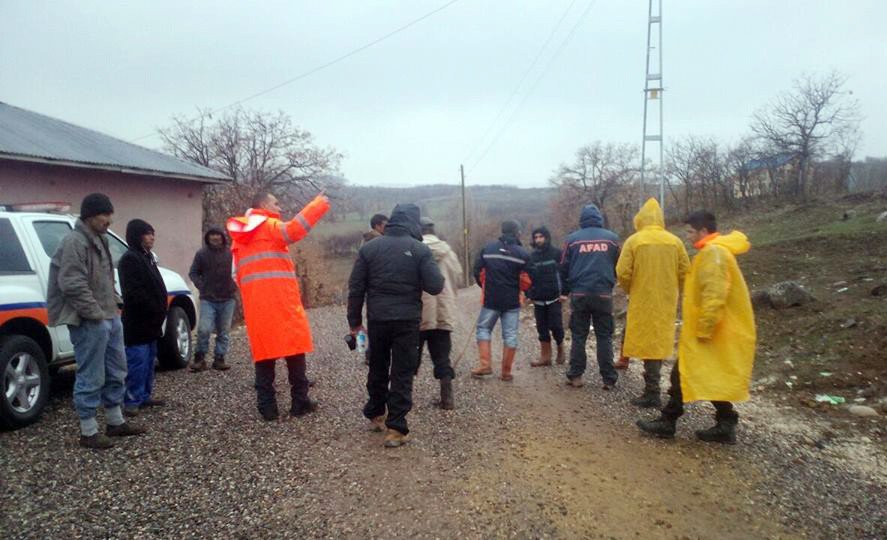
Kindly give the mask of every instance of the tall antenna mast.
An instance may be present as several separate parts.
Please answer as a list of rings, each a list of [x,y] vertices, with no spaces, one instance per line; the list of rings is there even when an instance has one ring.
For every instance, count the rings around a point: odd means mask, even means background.
[[[647,150],[648,143],[658,144],[659,155],[658,164],[655,169],[659,177],[659,199],[660,205],[664,209],[664,178],[663,109],[662,44],[662,0],[649,0],[647,44],[646,55],[646,70],[644,96],[643,131],[639,188],[640,205],[644,203],[647,195],[645,181]],[[648,110],[652,101],[657,103],[659,115],[658,130],[648,124]],[[657,46],[652,45],[654,36],[658,42]],[[657,9],[654,14],[654,1],[657,5]]]

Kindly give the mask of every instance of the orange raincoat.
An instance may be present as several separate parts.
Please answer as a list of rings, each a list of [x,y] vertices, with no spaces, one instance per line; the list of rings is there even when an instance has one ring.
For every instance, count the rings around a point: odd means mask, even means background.
[[[254,362],[312,352],[313,348],[308,318],[301,301],[300,290],[295,271],[295,267],[287,246],[304,238],[331,206],[325,196],[319,195],[290,221],[281,221],[280,215],[263,209],[249,209],[245,216],[230,218],[227,223],[227,229],[232,239],[232,250],[237,282],[240,288],[246,325]]]

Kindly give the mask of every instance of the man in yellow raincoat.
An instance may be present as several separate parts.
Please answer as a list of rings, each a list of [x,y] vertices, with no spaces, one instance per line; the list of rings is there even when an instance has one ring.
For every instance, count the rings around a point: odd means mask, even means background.
[[[620,285],[629,296],[627,319],[623,349],[623,356],[644,359],[644,394],[632,400],[631,404],[644,408],[661,407],[660,374],[662,361],[673,356],[675,336],[675,324],[679,291],[689,267],[689,259],[683,243],[679,238],[664,229],[664,213],[655,198],[650,198],[634,218],[634,226],[637,232],[625,240],[616,268],[617,278]]]
[[[731,402],[747,400],[755,353],[756,331],[749,293],[735,256],[748,252],[750,245],[745,235],[737,231],[724,235],[718,234],[715,215],[699,210],[687,218],[687,237],[699,251],[693,261],[685,282],[682,308],[683,322],[679,343],[678,361],[672,371],[669,403],[662,409],[660,418],[650,421],[638,420],[637,425],[644,431],[665,438],[674,438],[676,421],[683,413],[683,403],[704,400],[711,400],[716,410],[716,426],[695,433],[702,441],[735,444],[735,429],[739,418]]]

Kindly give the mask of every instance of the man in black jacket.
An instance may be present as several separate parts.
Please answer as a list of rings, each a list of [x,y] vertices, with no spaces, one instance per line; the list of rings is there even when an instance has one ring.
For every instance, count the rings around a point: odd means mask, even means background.
[[[188,275],[200,293],[200,315],[197,331],[197,345],[191,371],[198,372],[208,369],[205,356],[209,349],[210,336],[215,331],[216,337],[212,367],[217,370],[226,370],[230,368],[225,362],[232,319],[236,304],[235,298],[237,287],[232,277],[232,255],[226,235],[222,229],[213,227],[208,230],[204,237],[204,246],[195,255]]]
[[[443,290],[444,280],[428,246],[422,243],[419,209],[415,204],[400,204],[395,207],[383,235],[361,247],[349,279],[348,322],[353,336],[362,330],[362,310],[365,298],[367,306],[369,349],[371,353],[367,385],[369,397],[362,413],[372,422],[374,430],[381,431],[386,425],[385,447],[399,447],[407,441],[408,430],[406,416],[412,406],[412,388],[413,378],[418,367],[419,334],[422,306],[422,291],[436,296]]]
[[[533,283],[527,293],[527,297],[533,302],[536,325],[540,343],[540,359],[530,363],[532,367],[548,366],[552,364],[552,352],[551,341],[553,337],[557,347],[557,364],[564,363],[564,351],[563,346],[564,332],[560,297],[562,293],[561,277],[559,271],[559,265],[561,258],[561,251],[552,245],[550,232],[546,227],[540,226],[532,231],[533,251],[530,256],[529,274]]]
[[[519,315],[521,302],[520,293],[529,287],[530,281],[526,271],[530,256],[521,246],[519,238],[521,224],[512,220],[507,220],[501,224],[502,235],[498,240],[488,243],[481,251],[475,261],[473,272],[477,284],[481,286],[483,293],[483,304],[476,325],[476,335],[479,357],[479,365],[470,372],[472,376],[478,378],[492,374],[491,361],[491,334],[497,322],[501,317],[503,344],[503,352],[500,379],[507,382],[512,380],[511,372],[518,343]]]
[[[603,389],[608,390],[616,384],[618,377],[613,364],[612,336],[614,328],[612,291],[616,282],[615,267],[619,257],[619,239],[615,233],[605,228],[602,214],[595,204],[588,204],[583,208],[580,219],[580,228],[566,237],[561,263],[561,272],[565,293],[569,295],[571,309],[570,328],[572,337],[570,365],[566,375],[569,385],[581,388],[587,361],[585,347],[591,324],[593,327],[597,343],[596,351],[599,370],[603,380]]]
[[[125,412],[130,415],[136,414],[139,408],[164,405],[162,401],[152,399],[154,376],[154,363],[157,352],[157,341],[161,336],[168,309],[167,291],[152,252],[155,239],[155,231],[149,223],[135,218],[127,224],[126,237],[129,248],[119,260],[118,270],[124,306],[122,319],[128,370],[126,380]]]

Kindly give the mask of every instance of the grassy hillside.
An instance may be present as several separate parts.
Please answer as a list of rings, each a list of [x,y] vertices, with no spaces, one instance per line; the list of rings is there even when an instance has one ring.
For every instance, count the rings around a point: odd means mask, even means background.
[[[829,394],[845,398],[848,404],[865,404],[887,412],[882,401],[887,395],[887,291],[875,297],[872,293],[877,286],[887,284],[887,221],[876,223],[876,217],[887,209],[887,198],[882,195],[853,195],[834,201],[819,201],[759,211],[722,222],[722,229],[740,229],[748,235],[754,247],[738,261],[752,290],[787,280],[798,281],[818,300],[806,306],[779,310],[765,308],[756,310],[759,340],[755,374],[760,390],[780,394],[782,399],[851,420],[845,409],[814,402],[815,394]]]

